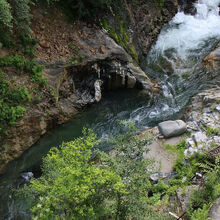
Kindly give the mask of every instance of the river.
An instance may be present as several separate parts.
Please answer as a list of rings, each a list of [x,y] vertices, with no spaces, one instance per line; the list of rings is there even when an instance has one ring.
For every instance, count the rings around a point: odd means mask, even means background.
[[[8,167],[5,175],[0,177],[0,219],[30,219],[30,214],[25,209],[22,201],[16,201],[11,190],[16,186],[17,180],[22,172],[32,171],[36,177],[40,175],[39,170],[39,166],[42,157],[46,155],[49,149],[60,144],[64,141],[69,141],[80,135],[83,127],[88,127],[93,129],[98,135],[102,139],[108,138],[110,134],[116,135],[119,131],[118,120],[129,120],[134,122],[140,130],[157,125],[160,122],[169,119],[175,119],[180,118],[191,97],[206,87],[213,85],[214,81],[204,70],[201,64],[202,58],[209,53],[212,49],[220,40],[220,23],[219,8],[220,0],[200,0],[195,5],[197,11],[196,15],[186,15],[182,12],[178,12],[169,24],[166,24],[160,34],[157,41],[153,46],[145,61],[142,65],[147,74],[159,82],[162,89],[160,94],[150,99],[140,91],[134,90],[121,90],[105,93],[100,103],[93,105],[67,123],[59,126],[45,135],[33,146],[19,158],[11,162]],[[107,145],[101,149],[107,150]]]

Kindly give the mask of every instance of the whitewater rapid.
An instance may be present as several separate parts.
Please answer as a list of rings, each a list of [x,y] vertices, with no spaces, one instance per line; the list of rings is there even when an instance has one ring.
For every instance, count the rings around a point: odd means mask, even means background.
[[[167,50],[171,49],[175,50],[176,55],[182,59],[187,59],[192,50],[203,48],[207,41],[211,38],[216,38],[220,39],[220,21],[219,10],[220,0],[200,0],[196,3],[194,3],[197,13],[194,15],[184,14],[184,12],[179,11],[175,16],[170,23],[172,28],[167,29],[162,31],[159,37],[155,46],[155,51],[159,54],[164,54]]]

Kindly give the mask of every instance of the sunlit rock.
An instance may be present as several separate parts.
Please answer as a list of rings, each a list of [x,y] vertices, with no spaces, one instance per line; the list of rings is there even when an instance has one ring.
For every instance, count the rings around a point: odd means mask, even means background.
[[[186,133],[186,123],[181,120],[178,120],[174,121],[166,121],[159,123],[158,127],[160,132],[165,138],[178,136],[184,133],[185,131]]]

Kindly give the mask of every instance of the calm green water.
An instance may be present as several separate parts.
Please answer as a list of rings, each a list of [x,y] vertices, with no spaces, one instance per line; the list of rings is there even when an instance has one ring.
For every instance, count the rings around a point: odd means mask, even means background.
[[[0,219],[28,219],[30,218],[29,214],[25,211],[25,206],[22,201],[16,202],[13,195],[12,188],[16,187],[17,179],[22,172],[32,171],[36,176],[39,175],[39,165],[43,156],[45,156],[51,147],[57,146],[63,142],[71,140],[81,135],[81,131],[83,127],[92,128],[98,135],[102,139],[108,138],[110,134],[116,135],[119,131],[118,120],[131,120],[136,122],[137,126],[141,129],[154,125],[158,122],[156,118],[150,120],[150,117],[144,117],[139,114],[144,109],[152,110],[152,105],[150,104],[149,97],[142,94],[136,90],[120,90],[118,91],[106,93],[100,103],[92,105],[86,110],[65,124],[61,125],[44,135],[37,143],[24,153],[21,157],[16,160],[12,161],[9,165],[5,175],[0,178]],[[104,146],[101,143],[100,147],[104,150],[108,150],[109,146]]]

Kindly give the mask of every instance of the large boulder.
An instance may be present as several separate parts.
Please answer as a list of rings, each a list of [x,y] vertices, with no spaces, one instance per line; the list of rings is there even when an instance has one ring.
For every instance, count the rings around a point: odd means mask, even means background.
[[[175,121],[166,121],[159,123],[158,127],[161,134],[166,138],[178,136],[182,134],[186,131],[186,123],[181,120],[177,120]]]

